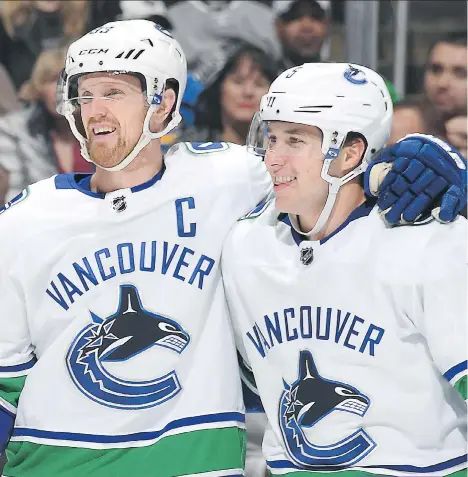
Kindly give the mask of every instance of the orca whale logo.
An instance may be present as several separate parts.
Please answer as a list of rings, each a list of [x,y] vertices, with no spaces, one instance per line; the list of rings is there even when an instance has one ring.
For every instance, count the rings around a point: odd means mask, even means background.
[[[353,387],[345,383],[329,380],[320,376],[316,367],[311,353],[307,350],[301,350],[299,358],[299,375],[297,380],[290,385],[284,382],[284,390],[280,398],[279,415],[279,422],[286,448],[293,462],[306,469],[321,470],[337,470],[345,468],[361,460],[375,448],[376,444],[364,430],[360,429],[338,442],[327,445],[318,445],[309,441],[304,430],[311,427],[332,412],[337,411],[342,411],[355,414],[362,417],[367,411],[370,405],[369,398]]]
[[[350,82],[357,85],[360,85],[368,83],[365,72],[362,70],[355,67],[351,65],[349,65],[347,70],[344,73],[344,77]]]
[[[121,285],[119,303],[116,313],[104,320],[91,312],[92,323],[85,327],[76,338],[68,351],[66,359],[68,370],[75,385],[88,397],[104,405],[121,409],[138,409],[151,407],[162,403],[172,398],[181,391],[181,386],[175,371],[149,381],[127,381],[112,375],[105,367],[106,362],[126,361],[154,346],[165,347],[179,354],[183,352],[190,340],[188,333],[175,321],[162,315],[150,312],[143,307],[138,290],[132,285]]]

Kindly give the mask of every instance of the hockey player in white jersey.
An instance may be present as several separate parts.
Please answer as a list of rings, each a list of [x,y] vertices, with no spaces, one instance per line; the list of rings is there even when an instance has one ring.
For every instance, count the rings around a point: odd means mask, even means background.
[[[82,145],[82,154],[98,166],[95,175],[59,175],[31,186],[1,214],[0,251],[0,450],[5,446],[15,414],[17,419],[6,452],[8,460],[4,476],[99,477],[206,475],[211,477],[240,475],[243,471],[244,441],[243,405],[234,342],[224,310],[224,296],[220,280],[219,261],[223,240],[232,224],[265,196],[272,186],[262,160],[249,157],[242,147],[224,143],[178,144],[163,159],[159,139],[180,121],[179,109],[186,81],[186,61],[180,46],[170,35],[148,20],[110,23],[84,36],[70,46],[60,89],[59,106]]]
[[[98,166],[95,175],[59,175],[31,186],[0,211],[0,453],[6,447],[8,462],[3,472],[6,477],[120,477],[227,476],[242,475],[244,451],[244,418],[234,341],[227,320],[219,265],[222,243],[235,220],[256,205],[271,188],[270,178],[261,159],[247,154],[243,148],[225,143],[178,144],[163,159],[159,139],[180,121],[179,109],[186,81],[185,57],[176,40],[151,22],[134,20],[106,24],[71,44],[59,90],[58,107],[82,145],[82,155]]]
[[[466,316],[466,221],[462,216],[446,227],[435,221],[426,226],[388,228],[380,218],[374,199],[365,196],[359,177],[390,136],[392,116],[391,99],[381,76],[366,67],[344,64],[307,64],[284,72],[272,84],[251,127],[248,146],[265,157],[265,162],[274,183],[275,197],[240,220],[229,234],[223,250],[222,271],[226,296],[240,353],[252,372],[269,422],[262,448],[272,475],[323,476],[337,470],[337,475],[386,475],[466,475],[466,405],[456,388],[466,389],[467,357]],[[451,151],[455,165],[467,167],[455,151]]]

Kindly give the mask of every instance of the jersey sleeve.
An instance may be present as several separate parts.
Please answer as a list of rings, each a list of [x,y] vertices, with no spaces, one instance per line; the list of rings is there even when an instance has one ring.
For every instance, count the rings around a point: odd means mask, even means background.
[[[243,342],[242,335],[242,327],[243,301],[237,291],[236,283],[238,270],[236,256],[238,252],[238,237],[240,229],[244,227],[244,223],[238,222],[230,231],[224,243],[221,262],[221,270],[228,312],[236,343],[239,367],[243,386],[244,400],[247,411],[254,412],[264,412],[253,374]]]
[[[455,387],[460,391],[464,399],[466,399],[467,357],[467,303],[466,299],[467,289],[466,260],[466,219],[460,218],[454,225],[440,225],[440,233],[434,235],[429,243],[425,255],[426,263],[421,266],[423,276],[419,290],[422,300],[422,316],[418,325],[427,341],[428,347],[435,364],[443,376]]]
[[[230,231],[223,245],[221,261],[221,271],[228,312],[234,335],[238,352],[238,360],[242,371],[250,370],[250,365],[248,361],[247,354],[243,344],[241,326],[242,305],[242,301],[238,295],[235,278],[237,261],[235,257],[238,250],[236,249],[237,243],[236,244],[239,228],[243,226],[243,222],[238,222]]]
[[[230,232],[227,239],[224,243],[221,266],[227,305],[236,343],[246,416],[247,445],[245,471],[245,475],[266,475],[266,463],[262,451],[262,441],[268,422],[251,367],[243,344],[240,320],[242,313],[242,303],[236,291],[235,280],[236,251],[235,249],[237,229],[244,224],[237,224]]]
[[[1,305],[0,318],[0,376],[0,454],[2,454],[9,440],[12,431],[19,399],[22,390],[28,373],[36,361],[26,318],[25,301],[19,286],[9,273],[11,264],[6,260],[5,253],[0,258],[0,301]],[[0,220],[3,227],[4,221],[0,215]],[[2,241],[0,236],[0,249],[2,246]],[[14,254],[12,249],[9,254]],[[14,213],[9,211],[4,213]]]
[[[268,198],[272,196],[273,190],[273,185],[269,174],[266,168],[263,158],[250,152],[244,147],[244,149],[249,166],[251,190],[253,201],[253,207],[257,206],[260,202],[265,202]]]

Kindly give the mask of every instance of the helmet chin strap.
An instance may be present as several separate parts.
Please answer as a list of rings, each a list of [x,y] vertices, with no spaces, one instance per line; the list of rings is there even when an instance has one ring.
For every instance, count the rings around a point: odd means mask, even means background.
[[[120,171],[129,165],[143,148],[147,146],[153,139],[158,139],[166,134],[180,123],[181,117],[177,112],[172,119],[164,129],[160,132],[155,133],[151,132],[149,125],[153,113],[158,105],[159,104],[154,104],[150,105],[145,117],[142,133],[137,143],[131,152],[118,164],[112,167],[104,167],[94,162],[90,157],[87,146],[87,139],[77,130],[74,118],[71,114],[67,115],[72,131],[79,141],[81,146],[81,155],[89,162],[91,162],[101,169],[106,171],[113,172]]]
[[[341,178],[336,178],[328,175],[328,170],[330,166],[332,159],[326,159],[323,164],[321,176],[329,183],[327,199],[323,208],[313,228],[309,231],[305,232],[300,229],[298,216],[289,214],[290,221],[296,231],[309,237],[313,237],[319,233],[325,225],[331,215],[337,196],[339,190],[342,184]]]
[[[314,226],[310,231],[306,232],[300,230],[298,217],[289,214],[290,221],[296,231],[309,237],[317,235],[323,228],[329,219],[336,201],[337,195],[341,186],[345,184],[365,171],[368,162],[362,161],[361,164],[341,178],[339,177],[330,176],[328,172],[333,160],[337,158],[341,149],[341,147],[337,149],[333,148],[329,149],[325,157],[321,172],[321,176],[329,185],[327,198],[324,206]]]

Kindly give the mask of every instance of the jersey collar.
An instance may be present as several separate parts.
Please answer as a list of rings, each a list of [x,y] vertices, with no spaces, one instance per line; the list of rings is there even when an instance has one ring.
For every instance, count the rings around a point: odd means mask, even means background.
[[[84,194],[94,198],[104,199],[106,195],[105,193],[95,192],[91,191],[90,184],[92,173],[72,173],[70,174],[60,174],[55,177],[55,183],[56,189],[75,189]],[[161,179],[166,169],[164,162],[162,168],[152,179],[142,184],[130,188],[132,193],[139,192],[149,188]]]
[[[343,229],[350,223],[359,218],[369,215],[376,203],[376,198],[367,198],[365,202],[352,211],[348,217],[339,227],[326,237],[318,241],[321,245],[325,243]],[[288,225],[290,228],[292,236],[296,244],[300,245],[302,241],[310,241],[309,237],[305,234],[298,232],[292,223],[290,217],[285,213],[280,213],[278,216],[278,220]]]

